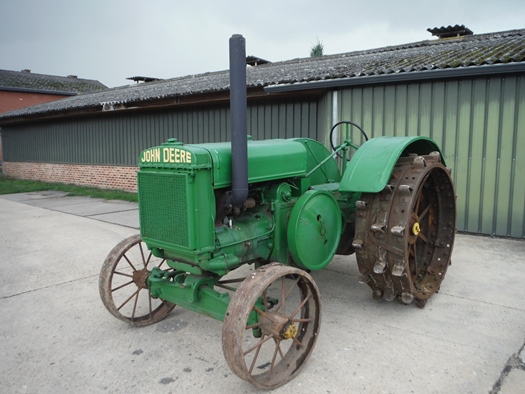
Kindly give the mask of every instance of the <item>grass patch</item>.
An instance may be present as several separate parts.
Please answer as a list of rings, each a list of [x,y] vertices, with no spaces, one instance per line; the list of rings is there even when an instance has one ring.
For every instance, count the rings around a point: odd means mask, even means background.
[[[102,189],[91,187],[78,186],[71,184],[51,183],[29,180],[16,179],[0,175],[0,195],[5,194],[21,193],[26,192],[45,191],[49,190],[67,192],[69,196],[86,196],[94,198],[99,198],[109,200],[120,200],[134,202],[138,201],[137,193],[125,192],[125,191]]]

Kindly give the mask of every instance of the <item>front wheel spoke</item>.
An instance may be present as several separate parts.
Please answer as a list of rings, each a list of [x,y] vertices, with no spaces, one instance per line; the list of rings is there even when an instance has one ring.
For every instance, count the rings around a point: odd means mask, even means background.
[[[158,266],[159,269],[166,261],[166,258],[165,260],[164,258]]]
[[[115,288],[111,289],[111,293],[112,292],[122,289],[122,288],[127,286],[135,282],[132,280],[119,286]]]
[[[265,339],[264,335],[259,342],[257,344],[253,346],[243,353],[243,356],[245,356],[257,348],[259,348],[265,343],[273,337],[271,336],[267,336]]]
[[[251,374],[255,365],[257,359],[261,348],[261,345],[259,345],[252,361],[249,369],[249,373]],[[263,335],[261,339],[261,340],[264,339],[265,336]],[[247,354],[246,352],[245,355]]]
[[[147,267],[150,262],[152,256],[152,252],[150,252],[147,259],[145,263],[145,268],[147,268]]]
[[[266,318],[271,321],[273,321],[273,319],[265,312],[260,309],[256,306],[254,304],[253,309],[254,310],[262,316]]]
[[[275,346],[276,344],[275,348],[271,363],[270,368],[270,373],[272,372],[275,365],[275,361],[279,352],[279,350],[280,350],[278,341],[274,338]]]
[[[135,296],[139,293],[140,289],[139,287],[135,292],[122,303],[117,309],[118,310],[119,310],[123,307]]]
[[[137,270],[131,262],[126,255],[125,253],[123,256],[128,263],[134,271],[138,271]]]
[[[133,278],[133,275],[131,274],[124,273],[116,271],[114,271],[113,274],[115,274],[128,277],[131,278]]]
[[[275,340],[277,348],[279,352],[280,356],[282,360],[284,359],[284,355],[281,348],[280,347],[280,342],[282,341],[279,341]]]
[[[292,319],[302,308],[310,298],[310,296],[312,295],[308,294],[301,303],[296,309],[290,316],[289,318]]]
[[[292,338],[295,343],[301,347],[303,347],[303,344],[295,337]]]
[[[235,278],[237,279],[221,280],[216,283],[221,284],[226,284],[237,283],[241,282],[246,278]],[[165,261],[164,259],[163,262]]]
[[[135,297],[133,309],[131,318],[134,320],[137,307],[138,301],[140,290],[140,288],[136,294],[136,297]]]
[[[297,319],[290,319],[291,322],[296,323],[304,323],[313,322],[313,319],[311,318],[301,318]]]
[[[275,312],[279,312],[281,306],[285,304],[285,301],[288,297],[292,291],[293,289],[297,284],[300,279],[300,277],[297,277],[296,279],[286,294],[282,299],[282,301],[281,305],[279,305]]]
[[[143,246],[142,248],[142,243],[137,244],[139,245],[140,253],[141,253],[142,261],[144,265],[145,268],[146,266],[146,260],[144,255]]]

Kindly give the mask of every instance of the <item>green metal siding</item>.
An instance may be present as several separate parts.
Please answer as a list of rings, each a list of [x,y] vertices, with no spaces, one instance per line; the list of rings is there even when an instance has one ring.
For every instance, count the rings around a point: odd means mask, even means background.
[[[500,236],[525,237],[525,155],[519,153],[519,147],[525,147],[525,82],[521,76],[508,76],[504,78],[494,78],[406,84],[381,86],[357,87],[340,91],[339,120],[351,120],[359,124],[372,136],[388,135],[393,136],[421,135],[433,138],[441,147],[448,165],[452,167],[456,190],[458,207],[457,228],[462,231]],[[325,110],[325,117],[330,112]]]
[[[174,137],[185,143],[222,142],[230,140],[230,115],[228,106],[216,106],[168,111],[157,111],[111,114],[67,120],[45,121],[2,128],[4,143],[5,161],[116,165],[136,165],[140,152],[148,147],[159,145],[169,138]],[[317,138],[317,100],[305,100],[296,102],[285,102],[251,105],[247,112],[248,132],[256,139],[304,137]]]
[[[335,120],[351,120],[361,125],[371,137],[384,135],[397,136],[421,135],[433,138],[441,147],[448,165],[452,167],[456,189],[458,208],[457,229],[461,231],[500,236],[525,237],[525,155],[520,155],[519,147],[525,147],[525,83],[520,76],[496,77],[377,86],[362,86],[329,92],[322,97],[295,101],[280,101],[252,104],[248,108],[248,133],[256,139],[307,137],[322,141],[328,146],[328,132]],[[211,106],[167,111],[155,111],[113,114],[3,127],[4,161],[20,161],[86,164],[136,165],[139,152],[148,147],[158,145],[173,136],[186,143],[229,141],[230,118],[228,106]],[[356,132],[351,136],[355,142],[361,143]],[[335,117],[333,112],[334,99],[338,102]]]

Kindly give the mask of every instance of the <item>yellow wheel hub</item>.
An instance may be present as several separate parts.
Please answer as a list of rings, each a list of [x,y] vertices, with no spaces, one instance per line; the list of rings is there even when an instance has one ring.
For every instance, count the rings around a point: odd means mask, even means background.
[[[290,323],[287,328],[282,334],[282,338],[284,339],[288,339],[295,338],[297,334],[298,331],[297,328],[294,323]]]
[[[419,222],[415,222],[412,228],[412,230],[413,234],[417,236],[420,232],[421,231],[420,227]]]

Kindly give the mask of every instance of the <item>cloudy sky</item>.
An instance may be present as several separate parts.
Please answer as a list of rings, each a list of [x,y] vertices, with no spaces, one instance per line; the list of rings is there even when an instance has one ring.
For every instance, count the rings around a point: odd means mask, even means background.
[[[525,0],[436,0],[432,1],[384,0],[363,1],[341,0],[275,0],[253,1],[187,0],[0,0],[0,69],[15,70],[29,69],[36,73],[65,76],[77,74],[79,78],[94,79],[112,87],[133,83],[125,77],[142,76],[169,78],[211,71],[228,69],[228,39],[233,34],[243,34],[247,42],[247,54],[274,61],[279,61],[308,56],[311,48],[319,39],[323,44],[326,55],[434,39],[425,29],[458,24],[468,26],[475,34],[525,28]]]

